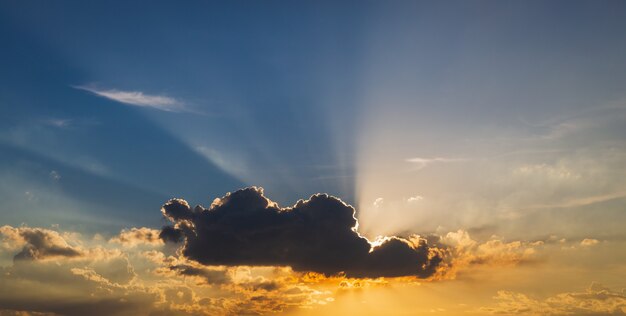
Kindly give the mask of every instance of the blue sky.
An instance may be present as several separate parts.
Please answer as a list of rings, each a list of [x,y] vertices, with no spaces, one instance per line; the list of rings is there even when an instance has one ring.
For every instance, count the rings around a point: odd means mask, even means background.
[[[295,315],[398,314],[483,315],[623,315],[626,311],[626,80],[626,1],[577,1],[0,1],[0,218],[0,314],[30,312],[70,315],[225,315],[281,313]]]
[[[63,1],[55,2],[2,2],[0,13],[0,111],[6,122],[1,126],[2,221],[13,224],[104,225],[112,229],[136,223],[159,225],[158,208],[169,197],[180,196],[196,203],[208,204],[213,198],[246,185],[259,185],[284,206],[317,192],[328,192],[355,204],[364,203],[359,176],[395,164],[407,169],[405,159],[446,157],[458,161],[502,154],[514,149],[534,150],[518,139],[549,131],[564,119],[605,108],[623,114],[616,103],[623,102],[626,79],[624,3],[614,1],[488,2],[299,2],[194,2],[182,7],[169,2],[142,2],[92,3]],[[615,140],[625,135],[624,127],[614,122],[600,138]],[[488,137],[514,138],[507,145],[480,142]],[[569,146],[578,147],[585,139],[578,136]],[[551,156],[541,163],[557,161],[562,156]],[[376,156],[374,167],[365,161]]]

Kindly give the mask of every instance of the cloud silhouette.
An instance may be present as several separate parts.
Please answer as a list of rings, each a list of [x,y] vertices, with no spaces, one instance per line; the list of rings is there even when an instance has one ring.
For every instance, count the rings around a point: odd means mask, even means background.
[[[69,258],[82,256],[83,254],[80,250],[67,244],[65,240],[61,237],[59,233],[51,230],[36,228],[25,227],[15,228],[5,225],[0,228],[0,234],[13,243],[23,245],[22,250],[14,256],[14,260],[41,260],[50,258],[63,257]]]
[[[196,267],[190,265],[184,264],[179,264],[168,267],[172,270],[175,271],[179,274],[185,276],[196,276],[202,278],[208,284],[226,284],[232,281],[231,279],[225,270],[212,270],[204,268]]]
[[[162,212],[173,224],[162,229],[161,238],[166,241],[184,241],[182,252],[186,257],[206,265],[290,266],[297,271],[309,271],[332,275],[343,273],[349,277],[387,277],[414,276],[424,278],[433,275],[442,260],[440,249],[430,247],[425,240],[417,237],[409,239],[389,236],[372,244],[357,232],[358,224],[354,209],[337,198],[324,194],[313,195],[309,200],[300,200],[293,207],[281,208],[264,196],[262,188],[251,187],[236,191],[214,201],[208,209],[201,206],[192,207],[183,199],[172,199],[163,205]]]

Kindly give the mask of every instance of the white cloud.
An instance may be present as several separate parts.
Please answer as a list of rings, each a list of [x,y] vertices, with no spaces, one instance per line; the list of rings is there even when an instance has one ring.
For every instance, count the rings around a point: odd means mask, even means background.
[[[188,109],[185,108],[184,103],[171,97],[160,95],[149,95],[139,91],[124,91],[113,89],[106,90],[104,89],[98,89],[90,87],[77,86],[73,88],[87,91],[99,96],[128,105],[152,108],[164,111],[175,112],[188,112]]]
[[[61,176],[59,172],[55,170],[52,170],[49,174],[49,176],[52,180],[57,181],[61,179]]]
[[[576,180],[581,178],[581,175],[575,172],[566,166],[562,164],[556,165],[554,166],[546,164],[528,164],[519,167],[513,170],[514,175],[531,177],[529,176],[543,177],[549,180],[559,180],[563,181],[570,180]]]
[[[59,119],[52,118],[44,120],[44,123],[47,125],[59,128],[64,128],[69,126],[71,122],[71,120],[69,119]]]
[[[594,239],[586,238],[582,240],[580,244],[581,246],[590,247],[588,246],[593,246],[599,243],[600,242],[596,239]]]
[[[420,201],[424,199],[422,196],[416,195],[418,196],[409,197],[407,200],[408,203],[412,203]]]
[[[415,157],[413,158],[409,158],[404,161],[415,164],[416,167],[415,170],[419,170],[424,168],[434,163],[446,163],[463,161],[466,159],[454,158],[446,158],[442,157],[428,158]]]

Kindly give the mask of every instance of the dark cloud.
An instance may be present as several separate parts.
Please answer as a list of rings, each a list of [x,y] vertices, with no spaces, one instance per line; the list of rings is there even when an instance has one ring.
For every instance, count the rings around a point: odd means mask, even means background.
[[[290,266],[297,271],[310,271],[333,275],[343,272],[349,277],[390,277],[407,276],[428,277],[434,273],[441,260],[438,249],[429,247],[424,239],[387,238],[374,247],[356,232],[357,224],[354,208],[334,197],[323,194],[313,195],[308,201],[300,200],[291,208],[281,208],[264,196],[261,188],[251,187],[234,192],[214,201],[209,209],[199,206],[192,209],[183,199],[171,199],[162,208],[162,212],[174,225],[164,227],[160,236],[166,241],[184,240],[183,253],[186,257],[206,265]]]
[[[166,242],[173,242],[175,243],[183,241],[184,237],[182,231],[175,228],[171,226],[164,226],[161,231],[159,235],[160,238]]]
[[[265,281],[254,284],[251,286],[253,291],[263,290],[266,291],[274,291],[280,288],[280,284],[278,282],[270,281]]]
[[[66,244],[64,240],[55,232],[47,230],[32,228],[24,228],[16,230],[25,243],[22,251],[15,255],[14,260],[30,260],[43,259],[51,257],[76,257],[81,256],[82,253],[78,250]]]
[[[171,266],[170,269],[177,272],[181,275],[188,276],[194,276],[201,277],[208,284],[225,284],[230,283],[231,279],[227,273],[223,270],[211,270],[192,266],[190,265],[180,264]]]

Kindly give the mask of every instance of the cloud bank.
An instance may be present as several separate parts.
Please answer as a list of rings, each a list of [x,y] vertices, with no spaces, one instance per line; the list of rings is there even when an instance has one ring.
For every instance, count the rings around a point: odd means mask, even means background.
[[[425,240],[416,236],[411,238],[387,237],[372,243],[357,233],[358,226],[354,209],[337,198],[323,194],[315,194],[308,200],[300,200],[292,207],[282,208],[264,196],[262,188],[251,187],[234,192],[214,201],[208,209],[201,206],[192,207],[183,199],[172,199],[162,206],[162,213],[174,224],[163,228],[160,236],[167,241],[184,241],[182,252],[184,256],[205,265],[289,266],[296,271],[310,271],[324,274],[328,276],[344,273],[348,277],[389,277],[412,276],[425,278],[434,274],[442,259],[440,250],[429,246]]]
[[[289,208],[282,208],[263,197],[261,189],[248,188],[215,200],[210,209],[198,207],[193,209],[181,200],[170,201],[164,208],[176,224],[163,230],[140,227],[124,229],[114,236],[84,235],[76,232],[24,226],[0,226],[0,315],[42,314],[77,315],[245,315],[270,314],[322,308],[351,296],[350,292],[365,294],[364,290],[402,285],[394,289],[422,287],[415,277],[429,276],[428,281],[457,279],[472,277],[476,272],[533,261],[538,250],[553,253],[565,246],[580,246],[580,239],[568,243],[555,237],[546,242],[552,248],[542,250],[544,242],[506,242],[493,238],[486,242],[474,241],[466,231],[452,232],[442,236],[428,236],[429,246],[418,238],[387,237],[367,244],[359,252],[345,247],[363,243],[357,232],[352,208],[339,200],[325,195],[316,195]],[[593,315],[615,315],[623,305],[623,296],[607,295],[600,291],[594,291],[595,298],[587,299],[584,292],[560,297],[556,311],[594,311]],[[211,246],[193,258],[185,250],[188,245],[164,244],[162,238],[190,242],[190,238],[183,232],[183,226],[201,225],[213,227],[194,228],[200,238],[225,234],[239,240],[219,247],[204,239],[195,241],[196,247]],[[299,269],[276,266],[252,266],[260,262],[255,247],[278,256],[274,261],[266,255],[263,264],[284,265],[288,262],[295,266],[304,256],[281,256],[278,246],[287,254],[295,247],[301,247],[295,253],[329,257],[327,265],[319,258]],[[480,308],[480,313],[485,314],[515,311],[526,296],[497,293],[496,305]],[[310,271],[320,270],[332,263],[328,271],[340,271],[338,263],[345,263],[345,274],[330,277]],[[532,302],[537,315],[556,299]],[[294,239],[269,240],[278,230],[292,235]],[[411,276],[392,279],[372,279],[365,276],[390,275],[406,275]],[[210,213],[214,221],[208,224],[197,213]],[[318,229],[299,232],[300,225],[317,225]],[[275,216],[281,229],[268,224],[268,216]],[[421,264],[421,253],[435,253]],[[338,246],[328,245],[330,239],[336,240]],[[328,219],[319,223],[315,215]],[[355,257],[365,262],[351,263]],[[322,210],[336,215],[318,214]],[[242,248],[231,249],[245,241]],[[299,234],[311,237],[305,241]],[[437,272],[430,275],[435,265]],[[225,262],[218,266],[214,261]]]
[[[0,315],[208,315],[253,315],[274,313],[297,308],[306,308],[326,302],[331,293],[318,291],[311,288],[312,283],[301,275],[296,275],[289,268],[269,267],[260,268],[242,267],[208,267],[198,264],[170,251],[162,242],[154,242],[153,230],[144,227],[121,231],[118,235],[106,239],[97,234],[91,237],[72,232],[62,232],[44,228],[0,226]]]
[[[608,315],[626,315],[626,292],[622,291],[615,291],[597,283],[593,283],[583,292],[572,292],[560,293],[542,300],[533,298],[521,293],[506,291],[499,291],[494,298],[499,302],[496,305],[480,309],[490,314],[507,315],[518,315],[541,316],[548,315],[552,316],[571,315],[591,316]]]

